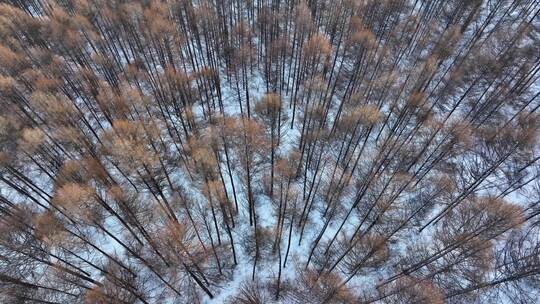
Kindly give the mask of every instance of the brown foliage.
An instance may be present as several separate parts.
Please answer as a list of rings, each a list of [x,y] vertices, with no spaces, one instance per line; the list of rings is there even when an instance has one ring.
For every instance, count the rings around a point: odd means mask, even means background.
[[[479,199],[470,200],[456,207],[449,216],[444,219],[444,231],[442,231],[441,240],[446,240],[448,235],[451,239],[466,237],[472,235],[476,232],[481,231],[480,238],[491,238],[499,235],[509,229],[516,228],[523,222],[523,211],[520,207],[500,199],[488,198],[477,198]]]
[[[19,0],[0,3],[0,278],[21,277],[30,284],[20,291],[0,285],[0,301],[66,303],[203,302],[243,279],[244,270],[231,274],[234,266],[253,262],[251,275],[260,279],[243,285],[231,302],[356,303],[364,300],[393,303],[441,303],[490,295],[497,302],[503,288],[536,296],[537,289],[532,278],[540,263],[528,249],[537,245],[505,246],[509,237],[537,225],[539,124],[537,4],[527,1],[382,1],[332,0],[268,1],[158,1]],[[459,300],[450,298],[462,291]]]
[[[384,302],[395,304],[401,303],[403,304],[407,303],[430,304],[445,304],[444,295],[440,289],[431,282],[425,280],[421,280],[410,276],[406,276],[398,280],[395,287],[397,291],[397,295]]]
[[[327,37],[320,33],[313,34],[307,42],[304,47],[304,52],[308,58],[324,58],[324,56],[328,56],[332,51],[332,47]]]
[[[309,269],[307,270],[300,270],[297,288],[293,292],[293,296],[296,301],[304,303],[340,303],[344,304],[349,303],[353,303],[357,301],[355,296],[352,291],[345,286],[340,285],[342,280],[339,275],[332,273],[325,273],[320,275],[314,270]]]
[[[113,129],[105,132],[104,136],[104,148],[106,153],[111,155],[120,160],[125,161],[125,165],[132,169],[134,167],[127,164],[143,164],[153,166],[158,163],[158,156],[151,150],[149,140],[157,136],[158,129],[154,126],[150,125],[143,127],[140,123],[126,120],[115,120],[113,123]]]
[[[95,199],[95,189],[89,186],[75,183],[66,183],[56,190],[54,198],[54,202],[74,216],[78,219],[89,224],[93,224],[96,222],[101,222],[103,219],[103,211]]]
[[[37,238],[50,245],[54,246],[63,244],[66,240],[66,233],[63,225],[55,216],[52,212],[49,211],[44,213],[40,214],[34,216],[33,221],[35,229],[36,238]]]

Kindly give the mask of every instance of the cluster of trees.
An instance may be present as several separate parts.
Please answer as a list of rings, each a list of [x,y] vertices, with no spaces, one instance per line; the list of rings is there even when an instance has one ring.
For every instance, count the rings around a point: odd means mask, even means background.
[[[535,303],[540,296],[540,80],[540,0],[150,0],[129,1],[74,0],[4,0],[0,4],[0,303],[198,303],[209,300],[236,303],[490,303],[500,302]]]

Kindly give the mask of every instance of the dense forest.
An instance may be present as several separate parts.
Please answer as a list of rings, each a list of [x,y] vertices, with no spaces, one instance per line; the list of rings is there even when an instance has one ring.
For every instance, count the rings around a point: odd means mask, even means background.
[[[539,303],[540,284],[540,0],[4,0],[0,2],[0,303],[302,303],[386,303],[390,304],[493,303]]]

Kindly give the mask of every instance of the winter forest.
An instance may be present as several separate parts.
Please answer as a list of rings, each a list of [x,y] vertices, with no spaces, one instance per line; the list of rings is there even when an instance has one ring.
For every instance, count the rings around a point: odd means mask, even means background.
[[[115,303],[345,304],[540,303],[540,0],[4,0],[0,2],[0,303]]]

